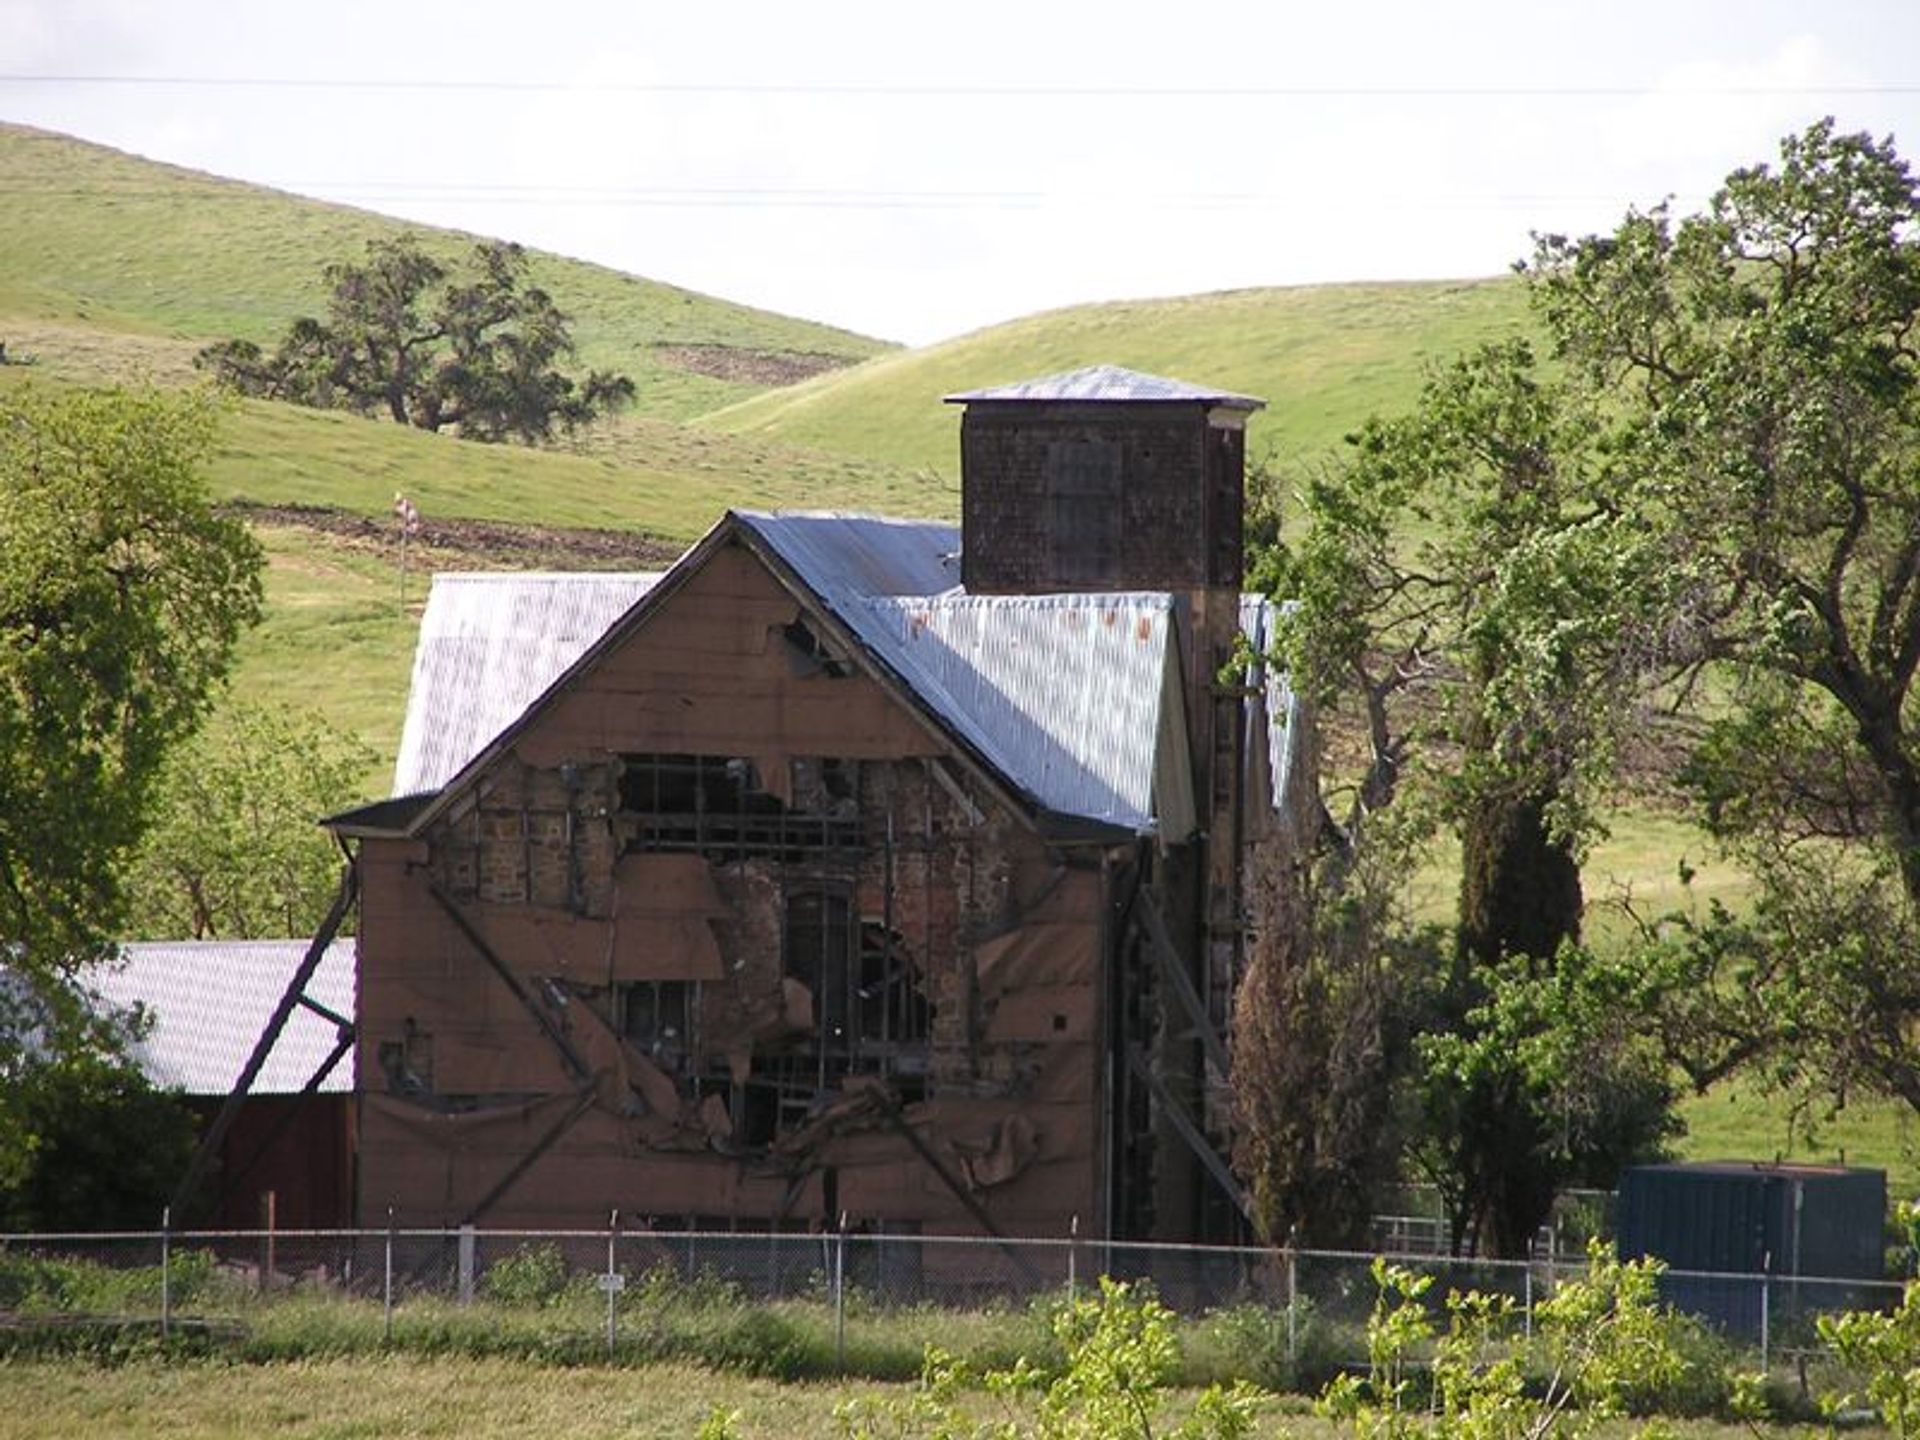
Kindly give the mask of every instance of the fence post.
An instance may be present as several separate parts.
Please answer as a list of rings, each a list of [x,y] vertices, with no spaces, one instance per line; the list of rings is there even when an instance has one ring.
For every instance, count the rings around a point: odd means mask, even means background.
[[[835,1240],[832,1287],[835,1316],[836,1350],[836,1365],[838,1373],[845,1374],[845,1319],[844,1270],[847,1216],[843,1210],[839,1217],[838,1229]]]
[[[392,1342],[393,1324],[393,1295],[394,1213],[390,1205],[387,1209],[387,1223],[384,1246],[383,1291],[383,1344],[390,1347]]]
[[[270,1189],[261,1193],[261,1215],[263,1234],[261,1267],[259,1281],[259,1292],[263,1297],[269,1293],[276,1262],[277,1193]]]
[[[1297,1330],[1297,1255],[1290,1242],[1286,1254],[1287,1298],[1287,1350],[1290,1374],[1297,1365],[1298,1355]]]
[[[163,1209],[161,1224],[161,1332],[163,1341],[170,1337],[171,1306],[170,1285],[170,1247],[171,1207],[166,1205]]]
[[[621,1278],[617,1269],[617,1243],[619,1223],[619,1213],[617,1208],[611,1212],[608,1234],[607,1251],[607,1269],[604,1286],[607,1296],[606,1344],[609,1363],[614,1361],[616,1353],[617,1323],[617,1298],[620,1287]]]
[[[474,1225],[469,1224],[459,1227],[457,1244],[458,1300],[461,1305],[470,1305],[474,1297],[476,1258],[476,1234]]]
[[[1770,1371],[1770,1275],[1763,1273],[1759,1278],[1761,1291],[1760,1298],[1760,1347],[1761,1369],[1763,1375]]]
[[[1534,1281],[1531,1258],[1529,1258],[1524,1271],[1523,1328],[1523,1337],[1530,1339],[1532,1334],[1532,1324],[1534,1304]]]
[[[1067,1269],[1067,1297],[1070,1304],[1075,1301],[1077,1294],[1077,1251],[1078,1217],[1077,1213],[1071,1217]]]

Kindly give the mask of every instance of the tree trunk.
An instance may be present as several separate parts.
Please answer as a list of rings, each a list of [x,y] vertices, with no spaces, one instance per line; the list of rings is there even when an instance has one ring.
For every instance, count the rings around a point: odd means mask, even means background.
[[[1520,795],[1501,793],[1478,801],[1463,826],[1463,873],[1455,969],[1450,1006],[1462,1026],[1467,1012],[1486,997],[1485,968],[1506,957],[1524,957],[1535,971],[1550,964],[1561,943],[1578,935],[1582,897],[1578,865],[1569,846],[1550,835],[1545,818],[1551,792]],[[1501,1258],[1525,1258],[1537,1231],[1550,1215],[1558,1172],[1550,1158],[1553,1135],[1519,1075],[1509,1070],[1478,1085],[1460,1108],[1455,1148],[1461,1159],[1474,1233],[1489,1252]]]

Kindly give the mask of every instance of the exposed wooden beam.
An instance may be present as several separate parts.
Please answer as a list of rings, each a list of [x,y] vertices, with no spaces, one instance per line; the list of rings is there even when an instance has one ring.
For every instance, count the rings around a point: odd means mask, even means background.
[[[591,1072],[585,1061],[539,1000],[495,952],[470,918],[436,881],[428,879],[428,891],[475,950],[532,1018],[558,1053],[576,1081],[587,1081]]]

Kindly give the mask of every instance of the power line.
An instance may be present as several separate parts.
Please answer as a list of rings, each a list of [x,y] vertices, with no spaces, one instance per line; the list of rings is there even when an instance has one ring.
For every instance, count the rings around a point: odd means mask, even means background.
[[[275,181],[271,188],[320,199],[378,204],[425,203],[592,208],[669,208],[955,210],[982,209],[1025,210],[1079,206],[1163,210],[1230,210],[1282,205],[1299,210],[1298,195],[1272,191],[1167,192],[1131,190],[1098,192],[966,191],[752,187],[618,187],[523,183],[404,181]],[[1433,194],[1402,193],[1373,207],[1403,211],[1535,211],[1549,207],[1592,205],[1618,206],[1618,197],[1610,194],[1475,193],[1452,190]],[[52,200],[179,200],[178,187],[161,185],[47,185],[0,181],[0,195]],[[195,199],[250,201],[260,197],[256,182],[227,181],[195,192]]]
[[[1920,94],[1920,84],[1700,85],[1677,87],[1646,85],[1349,85],[1167,86],[950,83],[890,83],[682,81],[606,81],[277,76],[0,73],[0,85],[514,93],[567,93],[884,98],[1251,99],[1574,99],[1685,96],[1722,98],[1898,96]]]

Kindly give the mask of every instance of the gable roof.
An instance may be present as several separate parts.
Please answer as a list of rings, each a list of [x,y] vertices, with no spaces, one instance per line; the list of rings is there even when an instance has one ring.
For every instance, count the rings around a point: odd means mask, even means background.
[[[960,534],[953,524],[834,513],[731,512],[665,576],[435,576],[423,627],[396,778],[396,796],[427,787],[448,791],[506,747],[553,693],[639,625],[716,546],[736,537],[766,557],[777,577],[843,629],[859,663],[889,681],[922,715],[1041,815],[1182,839],[1195,825],[1171,601],[1164,593],[971,597],[957,586]],[[417,831],[441,806],[431,799],[417,806],[387,802],[333,818],[341,830]]]
[[[149,1033],[132,1047],[131,1054],[152,1084],[193,1095],[224,1096],[230,1092],[311,944],[310,940],[274,940],[137,943],[121,946],[122,962],[89,969],[84,983],[112,1006],[125,1009],[138,1003],[153,1020]],[[297,1094],[335,1049],[338,1027],[305,1006],[296,1006],[249,1092],[255,1094]],[[304,992],[337,1015],[351,1019],[355,1002],[354,941],[338,940],[328,946]],[[345,1093],[354,1089],[354,1053],[351,1047],[318,1088],[323,1093]]]

